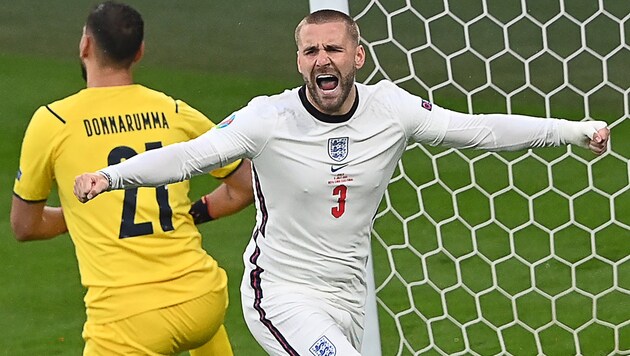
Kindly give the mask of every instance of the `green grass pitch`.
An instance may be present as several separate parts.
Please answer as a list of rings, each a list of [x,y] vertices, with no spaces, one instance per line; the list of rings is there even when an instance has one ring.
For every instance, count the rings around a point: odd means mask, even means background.
[[[511,321],[514,315],[506,295],[517,296],[520,317],[528,327],[537,328],[548,322],[553,313],[569,327],[577,327],[594,313],[613,326],[630,320],[629,276],[630,232],[618,226],[603,230],[594,243],[578,228],[569,228],[558,236],[555,253],[570,262],[580,261],[593,250],[616,263],[614,278],[611,265],[592,262],[575,272],[552,260],[530,271],[526,266],[549,254],[550,245],[546,233],[539,228],[524,228],[511,239],[495,224],[480,226],[492,216],[509,228],[521,225],[526,217],[527,201],[517,194],[507,194],[495,200],[495,212],[479,190],[462,191],[456,198],[463,220],[441,223],[438,229],[431,221],[447,222],[453,213],[450,193],[474,181],[487,193],[494,194],[508,185],[506,165],[493,156],[476,160],[477,176],[470,177],[468,165],[459,155],[449,154],[437,161],[444,186],[430,185],[420,190],[423,200],[421,208],[414,185],[421,186],[433,179],[432,163],[425,152],[415,148],[404,155],[403,168],[412,183],[398,180],[391,186],[389,198],[397,212],[387,212],[373,226],[383,242],[373,240],[377,285],[390,278],[392,263],[400,274],[386,283],[379,296],[393,312],[404,314],[399,320],[411,347],[417,350],[426,346],[429,339],[426,324],[418,314],[405,312],[413,307],[428,319],[443,314],[443,303],[435,288],[453,288],[444,298],[454,320],[462,324],[475,318],[475,302],[466,289],[481,292],[496,281],[506,293],[488,292],[480,301],[484,318],[497,326]],[[81,28],[91,2],[71,0],[35,6],[29,1],[0,3],[0,125],[3,131],[0,146],[0,325],[0,355],[80,355],[82,348],[81,331],[85,316],[73,246],[67,235],[45,242],[21,244],[14,241],[9,224],[9,209],[22,135],[33,112],[39,106],[81,90],[84,84],[80,78],[77,50]],[[287,2],[278,0],[233,2],[190,0],[173,5],[172,1],[129,0],[145,15],[147,51],[137,71],[136,81],[185,100],[217,122],[256,95],[276,93],[302,83],[295,65],[294,26],[308,10],[308,1]],[[205,247],[229,273],[230,303],[226,324],[236,355],[264,355],[247,330],[240,309],[239,285],[243,269],[241,256],[250,236],[254,214],[252,207],[236,215],[201,226]],[[575,219],[588,228],[595,228],[612,215],[629,225],[630,199],[627,192],[615,196],[629,185],[627,160],[630,155],[630,144],[621,138],[612,145],[621,158],[607,159],[593,166],[594,184],[604,194],[587,194],[575,200]],[[576,292],[567,296],[553,312],[547,299],[535,293],[524,293],[533,272],[537,277],[537,288],[553,296],[571,283],[571,273],[578,273],[578,286],[594,295],[616,283],[622,288],[609,296],[598,295],[596,306]],[[554,229],[568,219],[567,202],[558,193],[542,194],[533,204],[534,215],[546,229]],[[539,160],[531,158],[513,165],[516,187],[526,195],[534,195],[543,188],[548,172]],[[586,183],[586,167],[574,158],[553,167],[554,182],[568,195],[581,190]],[[461,350],[463,339],[451,320],[432,320],[435,344],[452,353]],[[587,354],[605,354],[613,338],[609,326],[596,325],[580,334]],[[573,354],[572,338],[561,328],[551,328],[540,337],[549,355]],[[473,349],[485,354],[497,353],[499,343],[488,327],[477,325],[469,327]],[[380,307],[381,333],[384,355],[396,354],[400,339],[393,319]],[[524,355],[534,354],[532,336],[519,326],[505,331],[509,349]],[[458,275],[452,259],[468,255],[474,242],[464,224],[479,226],[476,243],[484,258],[469,258],[461,272],[464,287],[454,287]],[[193,179],[191,197],[196,197],[216,186],[216,182],[206,176]],[[410,244],[418,254],[396,247],[405,244],[400,218],[407,219],[423,209],[426,214],[408,222]],[[608,103],[596,112],[609,122],[625,115]],[[376,40],[381,23],[375,20],[371,29],[369,15],[362,24],[365,36]],[[465,110],[465,99],[444,97],[437,104]],[[630,331],[626,325],[619,335],[621,350],[630,351]],[[581,109],[573,107],[570,101],[558,111],[574,119],[580,118]],[[562,148],[535,152],[549,162],[565,152]],[[630,137],[630,126],[626,121],[612,130],[615,137]],[[427,272],[434,287],[423,284],[407,289],[405,283],[422,280]],[[504,103],[493,107],[492,96],[480,106],[483,110],[505,110]],[[538,107],[519,106],[522,113],[544,115]],[[434,63],[426,63],[429,76],[439,72]],[[497,264],[497,276],[490,274],[487,260]],[[378,53],[396,60],[397,55],[386,48]],[[513,247],[522,260],[505,257]],[[434,253],[439,241],[447,252]],[[477,152],[463,152],[467,158],[479,157]],[[500,156],[508,161],[518,156],[508,154]],[[628,85],[628,74],[620,79]],[[587,161],[593,158],[578,152]]]

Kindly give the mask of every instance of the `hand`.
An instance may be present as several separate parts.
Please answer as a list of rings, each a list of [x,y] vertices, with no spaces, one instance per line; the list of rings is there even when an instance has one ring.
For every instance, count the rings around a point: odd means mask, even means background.
[[[98,173],[85,173],[75,178],[74,193],[78,200],[84,203],[92,199],[101,193],[109,188],[109,182],[107,178],[102,174]]]
[[[588,143],[588,148],[597,155],[603,154],[607,149],[607,145],[610,135],[610,131],[607,126],[596,131],[592,136]]]
[[[579,122],[561,121],[567,124],[561,126],[561,135],[563,136],[566,143],[573,144],[590,150],[597,155],[601,155],[606,151],[610,133],[606,122],[602,121],[583,121]]]

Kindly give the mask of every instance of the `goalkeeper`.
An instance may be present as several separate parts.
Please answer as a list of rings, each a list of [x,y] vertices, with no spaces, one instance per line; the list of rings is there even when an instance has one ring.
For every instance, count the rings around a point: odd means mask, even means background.
[[[361,348],[366,291],[366,266],[370,245],[371,224],[395,167],[409,143],[492,150],[512,150],[574,144],[601,154],[606,150],[609,132],[604,122],[578,122],[513,115],[470,115],[450,111],[412,94],[387,81],[368,86],[355,82],[355,75],[365,62],[365,49],[360,45],[358,25],[347,15],[332,10],[321,10],[308,15],[296,27],[297,65],[305,84],[277,95],[259,97],[231,115],[220,126],[191,141],[141,154],[122,163],[76,177],[75,194],[79,200],[85,202],[108,190],[133,189],[138,186],[154,186],[188,179],[194,174],[210,171],[234,159],[251,157],[257,214],[251,240],[244,254],[245,271],[241,287],[244,316],[252,334],[265,350],[272,355],[358,355]]]
[[[24,137],[11,211],[11,224],[17,239],[23,241],[49,239],[68,231],[75,246],[82,284],[88,289],[84,299],[87,315],[83,331],[84,355],[167,355],[193,349],[192,355],[231,355],[232,351],[223,322],[228,302],[226,273],[202,248],[200,235],[190,214],[189,183],[185,182],[154,188],[135,189],[106,195],[88,205],[80,204],[73,196],[73,178],[82,172],[117,163],[142,152],[197,137],[214,126],[210,120],[184,102],[138,84],[133,84],[132,67],[143,55],[143,19],[137,11],[126,5],[108,1],[98,5],[90,12],[80,40],[79,53],[87,88],[66,98],[41,107],[34,114]],[[238,211],[252,202],[250,161],[242,160],[211,171],[212,175],[224,181],[210,198],[219,200],[211,214],[216,218]],[[45,205],[54,180],[57,184],[62,208]]]

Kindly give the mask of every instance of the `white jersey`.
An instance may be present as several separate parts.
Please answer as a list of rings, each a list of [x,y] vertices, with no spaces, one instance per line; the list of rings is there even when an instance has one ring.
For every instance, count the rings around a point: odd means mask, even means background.
[[[432,145],[442,144],[462,148],[474,147],[495,150],[511,150],[564,144],[578,139],[567,134],[566,121],[543,119],[514,115],[468,115],[447,110],[411,94],[389,82],[383,81],[374,85],[357,84],[357,98],[351,111],[347,115],[331,117],[318,112],[307,100],[304,87],[296,88],[274,96],[254,98],[247,106],[233,114],[216,127],[197,139],[148,152],[104,170],[112,176],[112,187],[117,189],[130,186],[161,184],[186,179],[195,174],[206,172],[239,158],[248,157],[253,161],[253,175],[257,212],[253,237],[245,253],[246,270],[242,289],[252,291],[254,299],[262,298],[266,288],[303,290],[322,295],[352,312],[362,314],[366,295],[366,262],[369,250],[372,221],[391,176],[407,145],[414,142]]]
[[[348,115],[332,117],[319,113],[306,99],[304,86],[275,96],[258,98],[229,118],[224,135],[215,135],[213,143],[217,150],[246,146],[245,156],[252,158],[257,211],[257,222],[252,239],[244,255],[246,267],[243,289],[264,293],[265,287],[284,288],[288,290],[304,288],[321,293],[325,297],[355,311],[362,310],[366,294],[365,272],[370,243],[372,222],[392,174],[407,145],[412,141],[434,145],[443,142],[453,113],[402,90],[387,81],[373,86],[357,84],[358,99]],[[468,137],[457,146],[484,144],[490,148],[497,148],[495,139],[480,139],[479,135],[490,135],[491,130],[475,130],[475,136]],[[546,132],[542,141],[553,135],[552,121],[539,120]],[[467,124],[477,125],[471,115]],[[516,140],[509,140],[510,147]],[[527,146],[533,141],[528,139]]]

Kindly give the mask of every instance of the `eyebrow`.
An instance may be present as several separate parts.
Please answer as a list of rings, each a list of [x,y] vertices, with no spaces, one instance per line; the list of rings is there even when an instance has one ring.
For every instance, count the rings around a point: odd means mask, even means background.
[[[328,45],[326,45],[323,47],[327,50],[340,50],[344,48],[342,45],[332,44]]]
[[[333,44],[328,44],[330,45],[325,45],[324,44],[323,49],[327,51],[334,50],[342,50],[345,48],[341,45]],[[312,45],[307,47],[306,47],[301,51],[303,52],[307,52],[320,49],[319,45]]]

